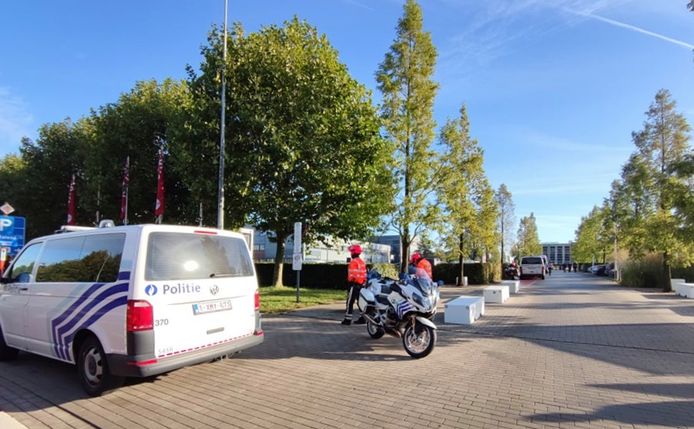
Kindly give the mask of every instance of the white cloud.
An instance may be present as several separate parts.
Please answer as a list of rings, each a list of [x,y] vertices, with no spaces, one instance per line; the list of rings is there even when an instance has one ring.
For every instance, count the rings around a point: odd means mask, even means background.
[[[351,5],[356,6],[360,8],[372,11],[376,10],[372,7],[367,5],[356,0],[341,0],[345,3]]]
[[[588,153],[592,152],[605,154],[609,152],[611,154],[627,156],[633,150],[633,146],[613,145],[577,142],[569,139],[549,135],[535,131],[531,131],[524,136],[523,140],[525,144],[545,149],[550,149],[554,151],[567,152],[575,152]]]
[[[0,87],[0,155],[15,151],[19,145],[22,137],[32,135],[32,126],[34,118],[29,112],[25,102],[20,97],[16,96],[6,87]]]
[[[465,22],[465,30],[450,38],[441,51],[440,58],[446,69],[455,70],[461,74],[466,74],[478,67],[486,65],[513,49],[512,45],[520,40],[530,37],[538,37],[574,23],[581,17],[593,16],[597,12],[620,7],[633,0],[517,0],[501,1],[441,0],[444,4],[471,16]],[[548,15],[548,11],[557,13]],[[535,25],[527,25],[531,21]],[[533,19],[527,19],[533,14]]]

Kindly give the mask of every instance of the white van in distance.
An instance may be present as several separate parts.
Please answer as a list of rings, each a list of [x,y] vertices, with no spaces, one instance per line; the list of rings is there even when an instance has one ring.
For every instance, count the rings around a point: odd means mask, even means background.
[[[523,279],[531,277],[539,277],[544,280],[546,267],[542,256],[525,256],[521,258],[520,271],[520,279]]]
[[[4,273],[0,290],[0,359],[13,359],[20,350],[76,364],[81,383],[88,394],[95,396],[118,384],[125,377],[140,377],[153,375],[227,355],[262,343],[264,336],[261,326],[259,291],[253,263],[242,234],[214,229],[164,225],[134,225],[86,229],[37,238],[29,242]]]

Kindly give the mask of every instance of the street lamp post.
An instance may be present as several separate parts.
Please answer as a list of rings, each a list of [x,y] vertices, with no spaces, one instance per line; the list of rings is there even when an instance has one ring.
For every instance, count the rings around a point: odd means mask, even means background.
[[[225,76],[227,49],[227,18],[228,0],[225,0],[224,7],[223,61],[221,77],[222,81],[221,92],[220,133],[220,148],[219,165],[218,192],[217,229],[224,229],[224,185],[225,151],[225,101],[226,85]]]

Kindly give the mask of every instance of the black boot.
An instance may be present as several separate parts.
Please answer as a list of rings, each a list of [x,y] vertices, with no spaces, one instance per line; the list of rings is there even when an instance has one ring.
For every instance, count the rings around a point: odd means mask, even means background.
[[[343,325],[351,325],[351,320],[346,318],[340,323]]]
[[[364,319],[363,315],[358,318],[358,320],[354,323],[357,324],[365,324],[366,322],[365,317]]]

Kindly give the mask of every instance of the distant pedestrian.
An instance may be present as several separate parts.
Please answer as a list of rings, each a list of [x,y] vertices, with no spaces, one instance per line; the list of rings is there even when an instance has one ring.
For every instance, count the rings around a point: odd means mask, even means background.
[[[550,277],[552,275],[553,267],[553,263],[550,262],[548,266],[548,273]]]
[[[365,262],[359,257],[363,250],[359,244],[350,245],[348,249],[351,255],[351,259],[348,266],[347,283],[349,288],[347,297],[345,319],[340,323],[343,325],[351,325],[353,316],[353,307],[356,300],[358,299],[361,288],[365,286],[367,273]],[[363,313],[354,324],[365,324]]]

